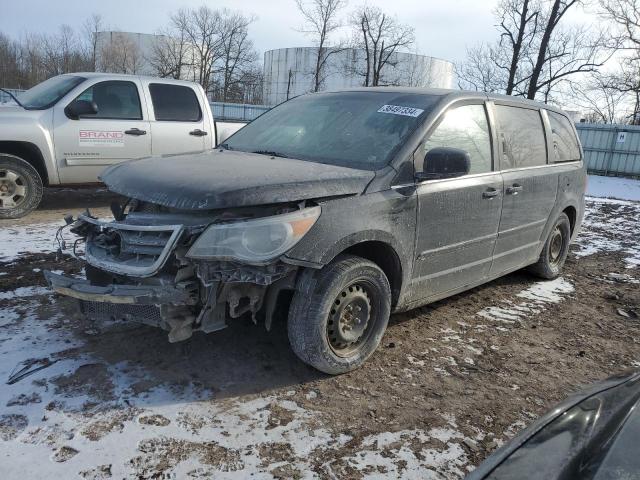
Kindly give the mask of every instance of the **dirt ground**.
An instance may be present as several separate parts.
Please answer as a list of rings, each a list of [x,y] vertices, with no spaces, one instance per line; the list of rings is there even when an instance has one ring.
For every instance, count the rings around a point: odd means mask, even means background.
[[[3,478],[38,478],[42,472],[66,478],[245,478],[251,473],[254,478],[461,478],[511,436],[577,388],[640,364],[640,246],[640,203],[588,200],[589,218],[577,245],[573,246],[561,279],[543,283],[522,271],[424,308],[393,316],[381,347],[361,370],[337,377],[325,376],[299,362],[288,347],[284,318],[269,332],[243,318],[215,335],[196,334],[188,343],[168,344],[165,333],[149,327],[125,324],[88,324],[74,314],[73,302],[46,292],[41,272],[44,268],[80,275],[80,261],[54,252],[20,254],[0,263],[0,379],[4,384],[15,366],[39,360],[47,367],[0,390],[0,471]],[[88,202],[102,215],[113,198],[106,192],[84,191],[49,192],[44,208],[17,222],[0,221],[0,230],[57,221],[64,212],[82,210]]]

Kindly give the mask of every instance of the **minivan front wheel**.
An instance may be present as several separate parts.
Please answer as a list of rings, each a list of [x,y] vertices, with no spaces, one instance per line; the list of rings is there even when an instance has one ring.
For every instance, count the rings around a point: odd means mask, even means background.
[[[43,192],[43,183],[38,173],[34,167],[21,158],[11,155],[0,153],[0,219],[6,219],[19,218],[27,214],[38,206],[41,200]]]
[[[530,271],[540,277],[546,279],[553,279],[559,276],[568,254],[571,234],[569,219],[565,213],[561,213],[554,224],[548,236],[540,256],[538,262],[529,267]]]
[[[288,335],[292,349],[301,360],[321,371],[330,374],[346,373],[361,366],[377,348],[387,327],[391,309],[391,293],[388,280],[383,271],[371,261],[352,255],[340,255],[321,270],[303,272],[300,279],[290,307],[288,322]]]

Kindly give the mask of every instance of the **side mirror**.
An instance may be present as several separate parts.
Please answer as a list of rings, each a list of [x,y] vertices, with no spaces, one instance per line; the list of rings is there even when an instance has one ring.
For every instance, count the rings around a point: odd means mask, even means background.
[[[460,149],[445,147],[437,147],[428,151],[425,156],[423,166],[423,171],[416,174],[417,179],[422,180],[453,178],[463,176],[469,173],[470,167],[470,157],[468,152]]]
[[[84,100],[76,100],[67,105],[64,111],[67,117],[73,120],[78,120],[81,116],[86,115],[98,114],[98,108],[95,102],[91,102]]]

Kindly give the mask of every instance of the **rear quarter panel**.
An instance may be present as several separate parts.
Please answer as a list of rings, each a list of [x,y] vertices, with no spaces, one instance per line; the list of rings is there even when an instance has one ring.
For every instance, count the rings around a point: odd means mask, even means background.
[[[585,201],[585,195],[587,180],[587,176],[586,169],[583,162],[569,162],[565,163],[555,164],[555,168],[558,169],[558,185],[556,206],[549,220],[555,219],[564,210],[568,207],[573,207],[576,212],[575,224],[572,233],[572,240],[574,240],[578,234],[584,217]],[[547,233],[552,226],[548,225]]]

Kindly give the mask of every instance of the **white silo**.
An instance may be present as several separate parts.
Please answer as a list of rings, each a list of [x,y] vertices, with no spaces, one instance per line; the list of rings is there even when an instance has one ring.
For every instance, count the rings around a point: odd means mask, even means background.
[[[302,47],[300,48],[286,48],[267,51],[264,55],[264,104],[275,105],[295,96],[313,91],[317,49],[312,47]],[[383,69],[380,84],[402,86],[446,88],[453,88],[453,64],[448,61],[423,55],[399,52],[394,54]],[[363,50],[349,48],[332,52],[325,65],[321,90],[333,90],[343,88],[362,86],[364,81],[364,72],[366,68],[365,54]]]

